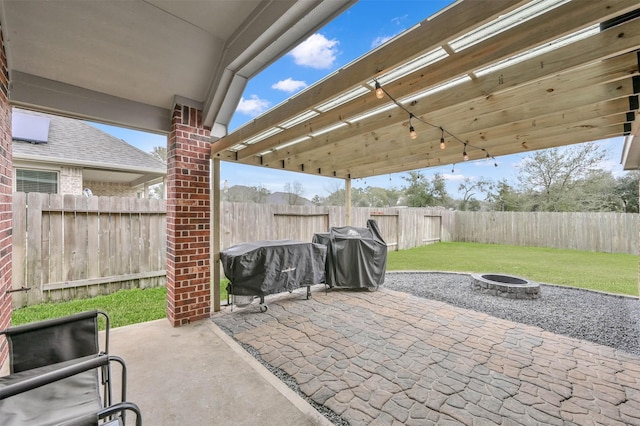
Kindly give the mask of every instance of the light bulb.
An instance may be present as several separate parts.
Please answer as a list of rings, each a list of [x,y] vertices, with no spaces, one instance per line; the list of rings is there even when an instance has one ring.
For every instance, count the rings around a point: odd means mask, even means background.
[[[444,150],[446,147],[444,138],[442,137],[440,140],[440,149]]]
[[[469,158],[466,151],[464,151],[463,154],[463,159],[464,161],[468,161],[469,159]]]
[[[416,139],[417,137],[417,133],[412,125],[409,129],[410,131],[410,135],[411,139]]]
[[[384,92],[379,83],[376,80],[375,85],[375,91],[377,99],[382,99],[384,96]]]

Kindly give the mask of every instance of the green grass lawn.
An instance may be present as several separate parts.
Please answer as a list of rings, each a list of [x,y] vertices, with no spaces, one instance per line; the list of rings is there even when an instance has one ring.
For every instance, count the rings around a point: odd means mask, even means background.
[[[387,271],[413,270],[491,273],[503,273],[519,276],[533,281],[577,287],[627,295],[638,296],[638,255],[597,253],[584,251],[469,243],[439,243],[396,252],[388,252]],[[97,309],[108,312],[112,321],[112,328],[166,317],[166,288],[123,290],[111,295],[66,302],[36,305],[14,310],[11,323],[16,325],[44,319],[58,317],[88,310]],[[227,279],[221,282],[221,300],[225,302]]]
[[[121,290],[110,295],[98,296],[93,298],[54,303],[44,303],[14,310],[12,314],[12,325],[18,325],[46,319],[59,317],[85,311],[97,309],[108,313],[111,320],[111,328],[159,319],[166,317],[166,288],[156,288]],[[223,279],[220,286],[221,292],[221,300],[225,303],[227,296],[226,286],[229,280]]]
[[[166,317],[166,288],[157,288],[122,290],[110,295],[105,295],[87,299],[82,299],[66,302],[38,304],[14,310],[12,314],[12,325],[16,325],[68,315],[74,313],[97,309],[108,313],[111,320],[111,327],[117,327]]]
[[[571,250],[472,243],[459,243],[441,243],[388,253],[387,271],[411,270],[450,271],[484,273],[503,273],[519,276],[534,281],[636,296],[638,295],[638,256],[626,254],[613,254]]]

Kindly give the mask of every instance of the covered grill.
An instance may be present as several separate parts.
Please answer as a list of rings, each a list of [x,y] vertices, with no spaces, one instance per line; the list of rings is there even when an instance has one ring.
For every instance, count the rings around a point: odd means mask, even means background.
[[[361,228],[349,226],[339,227],[332,227],[328,233],[316,233],[313,238],[313,242],[327,245],[327,257],[325,266],[326,282],[330,287],[351,288],[361,288],[376,289],[383,284],[386,270],[387,248],[377,224],[374,220],[368,220],[365,228]]]
[[[325,282],[325,262],[327,247],[320,244],[291,240],[267,240],[237,244],[220,252],[220,257],[225,275],[231,282],[228,288],[230,296],[246,296],[251,300],[254,295],[260,297],[261,311],[266,311],[267,307],[264,303],[264,296],[287,291],[291,292],[303,286],[307,286],[307,299],[311,297],[310,285]]]

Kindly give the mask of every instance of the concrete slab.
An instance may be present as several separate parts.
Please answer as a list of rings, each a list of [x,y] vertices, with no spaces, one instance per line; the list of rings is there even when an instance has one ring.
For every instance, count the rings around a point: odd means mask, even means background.
[[[328,425],[332,424],[299,396],[280,381],[209,320],[177,328],[173,328],[166,319],[149,322],[112,329],[110,353],[122,357],[126,362],[128,370],[128,381],[127,399],[138,404],[142,411],[144,424],[169,426],[180,425]]]

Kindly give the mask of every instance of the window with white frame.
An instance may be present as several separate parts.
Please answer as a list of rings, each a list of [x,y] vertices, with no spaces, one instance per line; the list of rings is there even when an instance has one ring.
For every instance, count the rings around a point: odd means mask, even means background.
[[[25,169],[16,169],[16,191],[28,193],[31,192],[36,192],[54,194],[58,193],[58,173],[55,171],[49,171]]]

